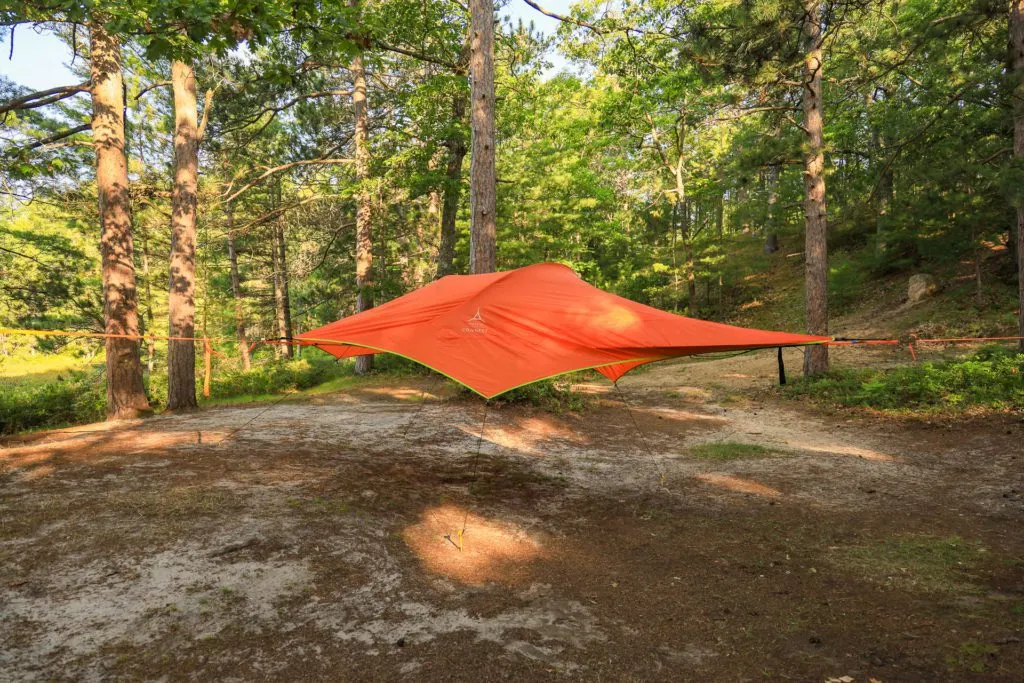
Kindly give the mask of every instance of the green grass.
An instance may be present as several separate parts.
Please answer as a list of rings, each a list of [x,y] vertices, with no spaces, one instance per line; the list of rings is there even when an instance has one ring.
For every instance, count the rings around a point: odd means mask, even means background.
[[[0,357],[0,385],[43,383],[56,380],[60,376],[94,367],[102,367],[104,361],[102,354],[91,359],[85,356],[65,353],[52,355],[38,354],[31,356]]]
[[[700,444],[689,448],[690,455],[696,458],[704,460],[723,461],[742,459],[767,457],[778,453],[778,451],[759,445],[727,441]]]
[[[869,580],[889,586],[925,592],[952,593],[973,593],[979,590],[972,574],[985,556],[986,551],[980,544],[968,542],[956,536],[945,538],[923,535],[889,537],[872,543],[842,549],[834,559],[838,566],[851,570]]]
[[[807,398],[822,404],[839,407],[866,407],[893,414],[959,412],[972,408],[995,410],[1024,410],[1024,355],[1005,348],[987,347],[965,357],[943,361],[928,361],[887,369],[859,369],[837,368],[825,376],[809,380],[801,379],[782,389],[784,396]]]
[[[48,374],[56,367],[68,367],[68,359],[40,357],[29,363],[19,363],[22,373],[0,379],[0,435],[38,429],[56,428],[102,420],[105,416],[105,384],[102,369]],[[211,383],[211,400],[201,400],[201,405],[227,405],[279,399],[283,393],[313,390],[322,393],[348,388],[359,380],[351,375],[351,363],[336,362],[334,358],[320,352],[307,351],[303,360],[271,361],[254,366],[248,373],[229,363],[222,363],[215,367]],[[165,370],[161,369],[145,377],[147,392],[154,409],[160,410],[166,397],[167,378]],[[202,370],[197,368],[198,394],[201,390]]]

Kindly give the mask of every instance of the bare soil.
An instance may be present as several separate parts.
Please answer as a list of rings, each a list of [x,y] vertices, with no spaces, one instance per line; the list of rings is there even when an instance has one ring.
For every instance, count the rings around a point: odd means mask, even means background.
[[[433,380],[392,381],[346,393],[43,433],[10,440],[0,450],[0,680],[488,680],[493,679],[903,681],[1023,680],[1024,670],[1024,423],[1018,414],[931,425],[819,413],[764,392],[775,379],[775,357],[766,353],[726,360],[660,364],[621,381],[621,393],[595,383],[592,409],[576,416],[437,395]],[[690,453],[692,445],[713,442],[758,444],[771,449],[766,456],[707,460]]]

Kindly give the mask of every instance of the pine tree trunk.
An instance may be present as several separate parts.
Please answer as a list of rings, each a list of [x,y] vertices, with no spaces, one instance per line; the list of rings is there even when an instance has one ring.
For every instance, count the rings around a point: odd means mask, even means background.
[[[290,354],[290,346],[284,343],[286,336],[286,318],[284,300],[284,291],[281,274],[282,266],[280,259],[280,251],[278,247],[276,226],[273,226],[271,234],[271,243],[275,312],[275,321],[277,332],[278,342],[275,346],[275,357],[280,360]]]
[[[120,47],[116,38],[107,34],[101,23],[96,21],[90,24],[92,96],[93,113],[92,131],[96,157],[96,179],[101,229],[101,248],[105,330],[107,334],[138,335],[139,331],[127,163],[125,151],[124,102]],[[143,383],[138,339],[106,338],[107,414],[109,419],[131,418],[150,410]]]
[[[288,358],[292,358],[294,354],[291,342],[294,338],[290,302],[290,286],[288,272],[287,245],[282,221],[279,217],[275,223],[275,239],[278,252],[278,259],[281,289],[281,308],[283,323],[283,336],[288,343],[285,347],[285,354]]]
[[[1011,53],[1011,61],[1015,83],[1013,91],[1014,139],[1014,156],[1018,158],[1024,157],[1024,0],[1012,0],[1009,17],[1009,26]],[[1024,200],[1018,199],[1016,203],[1017,222],[1016,227],[1016,247],[1019,297],[1018,302],[1018,336],[1024,337]],[[1024,352],[1024,338],[1018,342],[1019,351]]]
[[[148,230],[144,228],[141,232],[142,242],[142,255],[143,277],[146,298],[145,307],[145,318],[146,322],[145,333],[151,336],[154,332],[154,319],[148,241]],[[150,337],[146,340],[147,350],[147,371],[151,376],[154,369],[155,355],[155,341]]]
[[[691,238],[688,235],[685,243],[686,255],[687,281],[688,309],[687,315],[691,317],[696,317],[697,313],[697,302],[696,281],[694,252]]]
[[[494,33],[494,15],[493,0],[469,0],[471,45],[470,51],[471,99],[470,113],[472,137],[470,197],[471,218],[470,233],[470,273],[483,273],[494,272],[496,267],[496,187],[495,142]]]
[[[803,98],[804,126],[806,131],[805,176],[805,310],[807,333],[817,335],[828,335],[827,268],[827,214],[825,192],[822,97],[822,47],[821,0],[803,0],[806,16],[803,30],[805,54]],[[804,375],[813,376],[827,372],[829,364],[827,346],[816,345],[805,348]]]
[[[169,294],[169,337],[193,337],[195,333],[196,225],[198,178],[198,114],[195,77],[191,67],[180,61],[172,61],[172,81],[175,123],[174,146],[174,183],[172,201]],[[191,340],[172,340],[168,341],[168,408],[172,410],[197,408],[195,385],[195,343]]]
[[[368,121],[366,83],[362,54],[357,54],[350,63],[353,81],[353,101],[355,162],[357,181],[359,185],[357,196],[356,225],[356,261],[357,313],[373,308],[372,277],[373,254],[372,249],[372,197],[368,185],[371,159],[368,137]],[[365,355],[356,357],[354,368],[356,375],[369,373],[373,367],[373,355]]]
[[[453,273],[455,246],[457,239],[456,222],[462,187],[462,170],[467,148],[464,137],[460,128],[464,120],[466,102],[465,97],[461,92],[453,96],[452,107],[452,133],[445,142],[448,152],[443,200],[440,224],[440,243],[438,252],[436,277],[440,278]]]
[[[233,231],[233,205],[229,202],[226,208],[227,243],[229,259],[231,284],[235,315],[236,332],[243,368],[246,372],[251,369],[251,362],[248,345],[244,304],[239,273],[237,253]]]

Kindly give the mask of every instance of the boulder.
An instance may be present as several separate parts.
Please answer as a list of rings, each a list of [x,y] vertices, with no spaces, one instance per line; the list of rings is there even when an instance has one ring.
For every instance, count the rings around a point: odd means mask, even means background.
[[[908,284],[908,303],[913,304],[917,303],[934,295],[939,289],[938,282],[934,276],[927,274],[916,274],[910,277]]]

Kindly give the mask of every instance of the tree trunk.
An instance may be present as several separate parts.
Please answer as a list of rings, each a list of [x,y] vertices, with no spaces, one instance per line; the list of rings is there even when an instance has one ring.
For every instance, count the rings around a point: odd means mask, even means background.
[[[1024,157],[1024,0],[1012,0],[1010,9],[1009,26],[1011,53],[1011,61],[1014,79],[1013,99],[1014,133],[1014,156],[1018,158]],[[1018,336],[1024,337],[1024,199],[1018,198],[1016,202],[1017,223],[1016,228],[1016,247],[1019,297],[1018,302],[1018,321],[1019,327]],[[1018,349],[1024,353],[1024,338],[1018,341]]]
[[[493,0],[469,0],[471,41],[470,47],[471,103],[470,113],[472,137],[470,197],[471,218],[470,233],[470,273],[487,273],[496,270],[496,200],[494,68],[493,63],[494,17]]]
[[[133,257],[132,223],[129,205],[129,184],[125,151],[124,102],[120,47],[116,38],[107,34],[101,23],[95,20],[90,26],[93,119],[91,124],[96,158],[96,179],[101,230],[101,250],[105,332],[109,334],[137,336],[139,332],[136,286]],[[109,419],[131,418],[150,410],[143,383],[138,339],[106,338],[107,414]]]
[[[143,277],[146,298],[145,307],[145,318],[146,322],[145,333],[149,335],[155,334],[154,319],[148,241],[148,229],[141,230],[142,242],[142,255]],[[155,341],[150,337],[146,340],[147,350],[147,371],[151,376],[154,368],[155,354]]]
[[[828,335],[827,268],[827,211],[826,207],[823,145],[821,0],[803,0],[806,16],[803,29],[805,54],[803,97],[804,126],[806,133],[805,166],[805,310],[807,333],[817,335]],[[828,348],[822,344],[805,348],[804,371],[807,376],[819,375],[828,371]]]
[[[767,171],[765,179],[767,185],[768,205],[767,230],[765,236],[763,250],[764,254],[771,254],[775,252],[779,249],[778,240],[778,210],[778,182],[779,168],[776,166],[770,166]]]
[[[289,358],[294,357],[293,348],[291,343],[294,337],[290,303],[290,287],[288,271],[287,246],[282,218],[278,218],[275,222],[275,240],[278,251],[278,259],[281,290],[281,313],[283,325],[283,336],[287,342],[285,349],[285,355]]]
[[[352,104],[353,102],[355,162],[357,181],[359,185],[357,196],[356,225],[356,248],[355,257],[356,263],[357,313],[373,308],[372,277],[373,254],[372,249],[372,195],[368,186],[371,159],[368,137],[368,121],[366,83],[362,54],[356,54],[351,63],[353,85]],[[364,375],[373,369],[373,355],[356,356],[354,370],[357,375]]]
[[[246,323],[244,305],[238,266],[237,253],[233,231],[233,205],[229,202],[226,207],[227,244],[229,257],[231,285],[234,304],[236,332],[243,368],[246,372],[251,369],[251,362],[246,331]]]
[[[437,260],[437,279],[453,273],[456,237],[456,222],[462,187],[462,170],[467,148],[461,128],[465,115],[466,100],[462,92],[453,96],[452,107],[452,132],[445,142],[448,152],[443,200],[440,224],[440,242]]]
[[[281,360],[287,351],[287,347],[283,342],[285,335],[283,290],[281,285],[280,270],[281,272],[280,255],[276,240],[276,227],[272,227],[270,235],[273,277],[274,299],[274,319],[277,331],[278,343],[275,344],[275,359]]]
[[[697,302],[696,281],[694,251],[691,237],[687,236],[685,244],[685,248],[687,275],[688,310],[687,315],[691,317],[696,317],[697,313]]]
[[[180,61],[172,61],[172,81],[175,123],[174,146],[174,183],[172,201],[169,295],[169,337],[193,337],[195,333],[196,225],[198,179],[198,114],[195,76],[191,67]],[[168,341],[168,408],[172,410],[197,408],[195,386],[195,343],[191,340],[172,340]]]
[[[720,249],[724,250],[724,195],[718,194],[715,207],[715,221],[718,240]],[[718,297],[717,301],[718,317],[719,321],[724,321],[725,316],[724,311],[724,278],[721,264],[719,265],[718,272]]]

